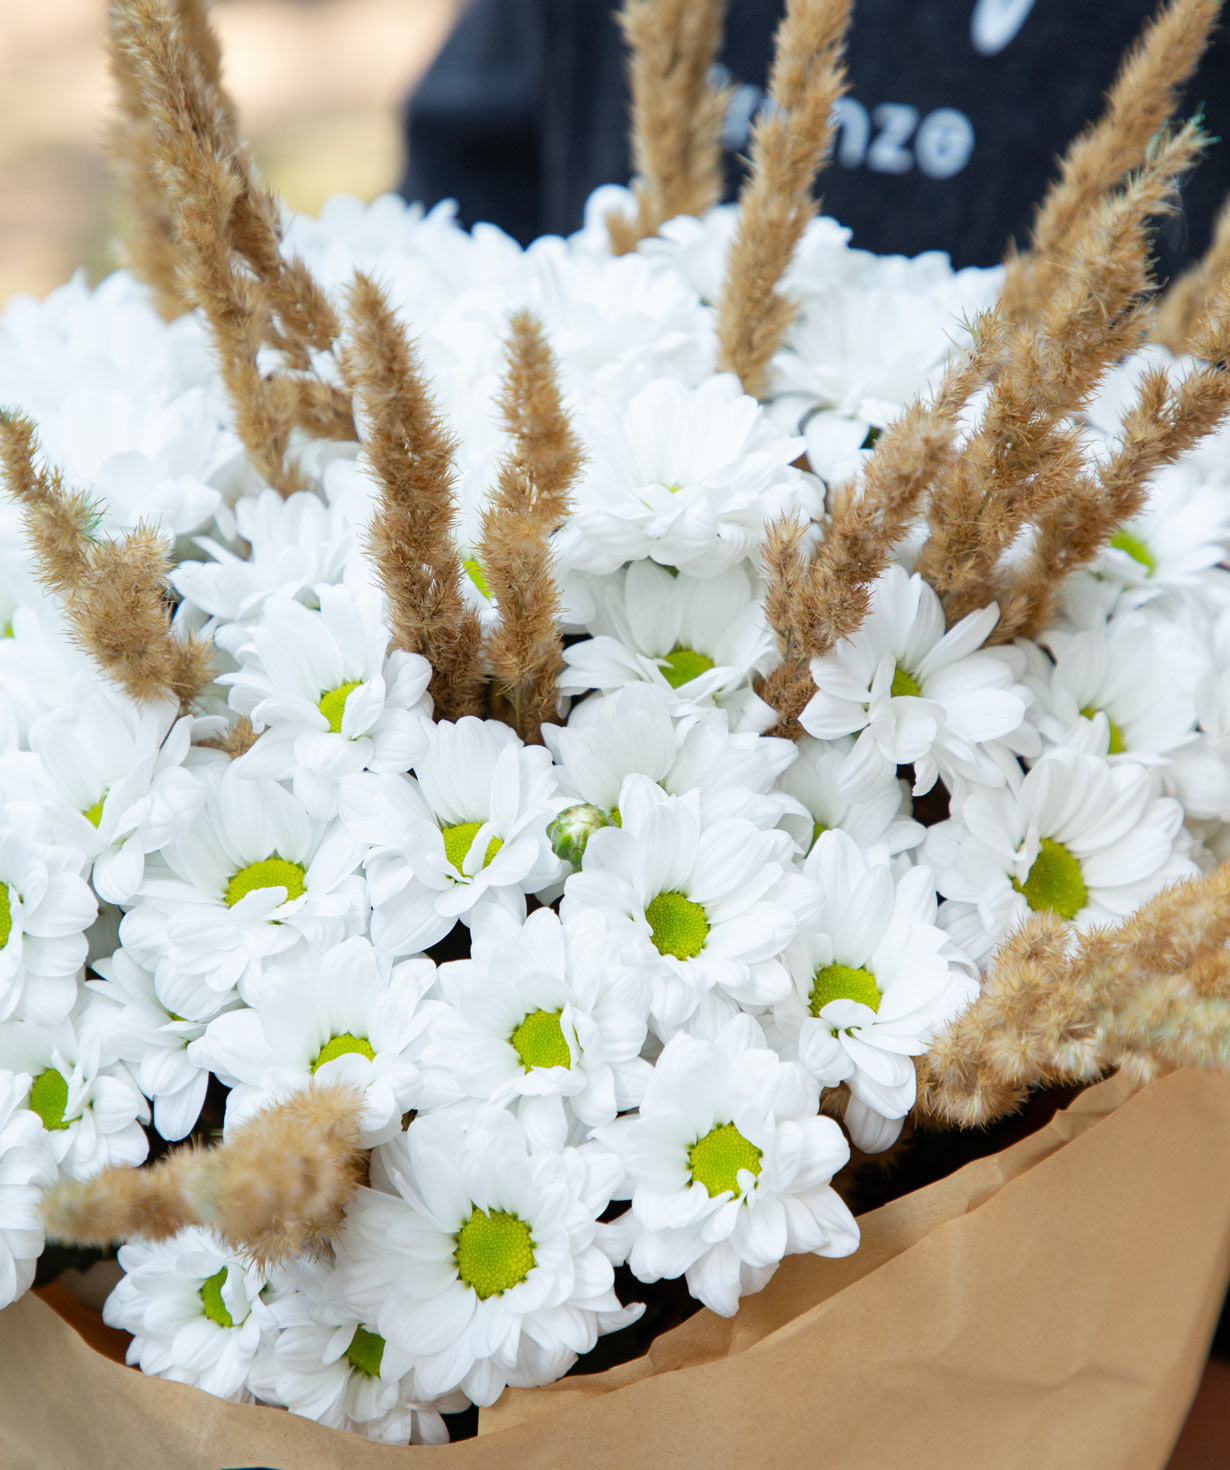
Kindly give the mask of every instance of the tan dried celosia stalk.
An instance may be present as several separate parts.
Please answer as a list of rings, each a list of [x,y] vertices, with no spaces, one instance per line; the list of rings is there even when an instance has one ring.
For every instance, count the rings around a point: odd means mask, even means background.
[[[541,724],[556,720],[557,676],[562,665],[561,606],[550,544],[550,534],[564,522],[570,508],[569,494],[582,464],[581,448],[561,399],[554,357],[539,321],[527,311],[511,317],[507,347],[508,364],[499,400],[502,419],[514,447],[501,466],[498,481],[483,516],[479,556],[489,595],[499,615],[499,623],[488,635],[486,650],[493,684],[491,712],[511,725],[526,743],[541,743]]]
[[[628,74],[631,99],[631,146],[637,214],[632,220],[614,210],[605,219],[614,254],[630,252],[640,240],[655,234],[663,222],[681,214],[699,215],[721,199],[723,188],[721,132],[730,89],[712,85],[708,76],[719,52],[727,0],[626,0],[618,20],[629,48]]]
[[[1173,114],[1182,90],[1202,58],[1221,6],[1221,0],[1173,0],[1150,21],[1120,67],[1101,117],[1074,140],[1061,161],[1059,174],[1037,209],[1028,253],[1010,257],[1002,299],[1006,320],[1028,321],[1043,306],[1055,284],[1064,275],[1064,258],[1082,232],[1090,212],[1144,162],[1152,141]]]
[[[780,286],[809,221],[816,213],[815,181],[833,140],[832,110],[847,85],[842,59],[852,0],[788,0],[785,15],[778,29],[766,103],[752,128],[749,172],[740,192],[738,222],[728,258],[718,314],[719,367],[737,374],[747,392],[761,397],[768,387],[768,364],[782,343],[798,307]]]
[[[25,528],[44,583],[62,599],[76,642],[137,702],[173,698],[185,710],[211,681],[212,647],[190,631],[181,639],[171,628],[170,546],[153,530],[142,523],[115,541],[97,536],[99,512],[83,494],[65,491],[59,471],[37,468],[38,445],[33,423],[19,415],[0,411],[0,465],[10,494],[20,504]]]
[[[355,433],[347,394],[316,374],[318,355],[331,353],[340,327],[334,310],[301,261],[281,256],[279,210],[274,195],[256,183],[250,157],[238,138],[234,110],[217,77],[217,52],[200,39],[209,34],[204,16],[172,0],[112,0],[109,10],[110,51],[124,109],[140,118],[141,177],[154,179],[160,217],[138,226],[138,235],[156,242],[170,232],[176,263],[176,289],[185,300],[204,309],[219,356],[222,377],[235,408],[237,430],[256,468],[269,483],[286,494],[303,487],[305,479],[290,455],[290,436],[296,428],[318,437],[354,439]],[[280,353],[285,370],[265,373],[257,357],[263,346]]]
[[[1093,394],[1105,371],[1143,343],[1148,324],[1145,300],[1153,284],[1149,266],[1149,223],[1173,205],[1178,177],[1195,163],[1204,140],[1198,125],[1191,123],[1156,141],[1145,167],[1118,192],[1092,210],[1068,252],[1065,272],[1028,322],[1011,323],[998,304],[992,314],[998,329],[998,349],[988,401],[977,428],[935,488],[928,511],[929,537],[919,556],[918,569],[941,597],[950,624],[999,596],[999,561],[1025,526],[1065,512],[1083,472],[1084,456],[1074,417]],[[1058,546],[1068,544],[1060,527]]]
[[[433,668],[431,691],[438,716],[450,719],[484,712],[480,621],[464,600],[461,588],[462,567],[453,532],[456,519],[454,441],[429,393],[426,377],[404,329],[377,283],[359,272],[351,289],[350,330],[343,367],[353,391],[365,408],[368,424],[363,453],[381,489],[381,499],[368,533],[367,551],[377,567],[386,593],[394,646],[426,656]]]
[[[363,1096],[349,1085],[309,1087],[281,1103],[265,1107],[214,1148],[183,1147],[149,1168],[110,1167],[86,1181],[62,1180],[45,1193],[43,1214],[48,1237],[66,1244],[97,1245],[134,1238],[162,1241],[190,1225],[205,1226],[265,1271],[304,1252],[327,1256],[342,1229],[346,1205],[366,1178],[369,1153],[359,1143]]]
[[[980,1126],[1017,1109],[1034,1086],[1091,1081],[1121,1066],[1144,1078],[1162,1069],[1186,1065],[1230,1067],[1230,864],[1224,864],[1205,877],[1165,889],[1116,927],[1077,934],[1056,915],[1035,913],[1000,946],[976,1001],[939,1035],[919,1064],[918,1116],[955,1126]]]
[[[1173,281],[1158,304],[1152,338],[1177,355],[1192,351],[1195,335],[1207,321],[1230,280],[1230,197],[1218,213],[1211,242],[1204,256]]]

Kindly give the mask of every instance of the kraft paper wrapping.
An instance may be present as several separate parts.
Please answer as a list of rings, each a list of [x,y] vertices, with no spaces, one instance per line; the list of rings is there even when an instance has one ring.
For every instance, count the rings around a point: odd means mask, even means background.
[[[756,1467],[1020,1467],[1024,1470],[1154,1470],[1164,1465],[1197,1385],[1230,1265],[1230,1076],[1180,1072],[1133,1093],[1117,1078],[1089,1090],[1036,1135],[861,1218],[863,1247],[846,1262],[795,1257],[729,1322],[704,1311],[657,1340],[645,1359],[533,1392],[510,1392],[484,1418],[480,1437],[435,1450],[375,1445],[275,1410],[225,1403],[180,1385],[140,1375],[100,1355],[45,1303],[32,1295],[0,1314],[0,1464],[7,1470],[218,1470],[254,1466],[285,1470],[390,1470],[397,1467],[636,1470],[657,1466]]]

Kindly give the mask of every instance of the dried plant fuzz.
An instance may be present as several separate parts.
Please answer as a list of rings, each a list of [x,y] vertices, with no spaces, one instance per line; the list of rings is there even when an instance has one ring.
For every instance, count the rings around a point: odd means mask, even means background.
[[[549,538],[569,513],[569,493],[582,463],[580,445],[562,403],[553,356],[540,323],[527,311],[512,316],[507,347],[508,366],[499,402],[503,421],[514,447],[501,466],[499,478],[484,516],[479,555],[491,599],[499,614],[499,623],[488,637],[487,654],[494,686],[492,712],[514,727],[525,742],[541,743],[540,725],[556,718],[556,679],[562,663],[561,610]]]
[[[631,220],[614,210],[606,218],[613,253],[626,254],[642,239],[655,234],[662,223],[680,214],[699,215],[720,200],[723,188],[721,131],[730,89],[711,86],[709,75],[720,46],[726,0],[626,0],[618,18],[630,51],[628,70],[632,112],[631,147],[637,215]]]
[[[353,284],[345,368],[351,387],[365,408],[369,425],[363,453],[381,489],[380,501],[368,533],[367,548],[386,591],[394,646],[426,657],[434,669],[430,690],[438,715],[447,719],[484,712],[484,680],[480,662],[481,629],[476,615],[466,604],[461,593],[461,560],[452,534],[456,518],[454,441],[433,403],[423,371],[404,330],[379,286],[360,272]]]
[[[1174,112],[1182,90],[1200,62],[1220,10],[1221,0],[1174,0],[1155,15],[1121,65],[1101,117],[1074,140],[1060,163],[1059,175],[1036,210],[1028,255],[1011,258],[1001,304],[1008,320],[1024,321],[1044,303],[1056,277],[1063,273],[1062,258],[1082,230],[1090,212],[1144,162],[1152,140]]]
[[[170,234],[178,264],[176,288],[184,300],[204,309],[219,356],[223,380],[234,405],[237,430],[256,468],[271,485],[287,494],[306,483],[289,454],[292,430],[333,438],[355,438],[347,395],[316,373],[317,355],[331,352],[340,327],[334,310],[301,261],[281,256],[279,210],[272,193],[256,184],[250,158],[238,139],[234,108],[219,82],[217,52],[205,20],[189,0],[112,0],[109,11],[110,55],[124,110],[140,118],[143,173],[155,179],[160,219],[138,225],[137,235],[155,240]],[[285,368],[267,374],[257,362],[262,347],[275,349]]]
[[[48,1237],[65,1243],[96,1244],[132,1238],[164,1240],[188,1225],[204,1225],[265,1270],[303,1253],[327,1254],[340,1232],[347,1204],[366,1177],[368,1154],[359,1144],[363,1098],[353,1087],[308,1087],[280,1104],[268,1106],[232,1132],[223,1144],[207,1149],[184,1147],[150,1168],[110,1168],[83,1182],[62,1180],[45,1194],[44,1216]]]
[[[1116,927],[1077,935],[1055,915],[1035,913],[1003,943],[984,981],[982,995],[936,1039],[919,1065],[918,1113],[923,1117],[958,1126],[980,1126],[1018,1108],[1033,1086],[1091,1081],[1120,1066],[1142,1076],[1182,1065],[1230,1068],[1230,864],[1203,877],[1165,890]]]
[[[138,702],[174,698],[184,710],[212,680],[212,646],[189,632],[182,640],[172,631],[169,547],[154,530],[141,524],[116,541],[97,537],[98,512],[85,496],[65,491],[58,472],[37,468],[38,444],[32,423],[19,415],[0,412],[0,462],[10,494],[21,505],[24,525],[44,583],[61,596],[77,642],[129,696]]]
[[[847,85],[842,56],[852,0],[789,0],[776,36],[767,100],[752,129],[750,169],[740,193],[738,221],[728,260],[718,315],[719,367],[737,374],[747,392],[761,397],[767,389],[769,362],[782,343],[798,307],[781,289],[781,282],[806,227],[817,210],[813,185],[833,140],[832,109]]]
[[[1195,350],[1194,343],[1217,309],[1218,299],[1230,284],[1230,197],[1218,213],[1211,242],[1203,258],[1191,266],[1170,285],[1157,308],[1153,339],[1178,355]]]

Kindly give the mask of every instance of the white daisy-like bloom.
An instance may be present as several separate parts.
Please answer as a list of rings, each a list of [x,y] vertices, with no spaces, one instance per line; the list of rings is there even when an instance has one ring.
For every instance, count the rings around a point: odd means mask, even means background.
[[[174,976],[164,976],[164,996],[154,975],[138,963],[128,951],[120,949],[93,962],[92,967],[101,978],[86,980],[86,988],[105,1002],[98,1012],[99,1023],[105,1028],[105,1047],[128,1066],[141,1091],[152,1103],[154,1128],[163,1139],[174,1142],[184,1138],[198,1119],[208,1086],[209,1071],[191,1059],[187,1047],[204,1033],[208,1019],[186,1020],[173,1008],[179,999],[174,990]],[[216,996],[218,1010],[239,1005],[237,997]],[[192,995],[199,996],[199,987],[192,986]]]
[[[1130,613],[1100,627],[1073,633],[1053,631],[1040,639],[1053,655],[1050,661],[1037,645],[1022,642],[1029,663],[1025,681],[1034,698],[1030,717],[1047,743],[1077,745],[1089,753],[1165,766],[1169,756],[1197,739],[1197,715],[1194,691],[1208,667],[1207,659],[1186,630],[1139,613]]]
[[[817,485],[791,466],[804,447],[804,440],[775,433],[755,399],[742,393],[736,377],[717,374],[692,391],[670,378],[651,383],[632,400],[621,416],[602,400],[591,405],[583,428],[590,457],[574,494],[574,510],[556,539],[565,564],[578,571],[609,575],[624,563],[647,558],[698,577],[712,576],[752,555],[762,542],[767,522],[784,513],[817,514],[820,502]]]
[[[447,1444],[448,1432],[440,1413],[462,1411],[469,1403],[460,1393],[430,1404],[419,1401],[409,1355],[356,1318],[338,1294],[331,1265],[300,1258],[278,1273],[267,1304],[275,1331],[264,1335],[248,1374],[248,1385],[257,1398],[333,1428],[354,1431],[376,1441],[390,1443]]]
[[[145,1372],[194,1386],[220,1398],[251,1403],[247,1377],[264,1336],[274,1330],[268,1307],[260,1297],[266,1282],[260,1272],[222,1244],[207,1230],[191,1227],[160,1243],[131,1242],[120,1247],[117,1259],[125,1274],[103,1304],[103,1322],[133,1335],[125,1360]]]
[[[778,824],[793,837],[800,853],[807,854],[820,834],[830,829],[845,831],[870,859],[883,861],[919,846],[926,830],[912,818],[909,788],[892,770],[884,769],[874,787],[864,796],[856,800],[845,794],[841,786],[841,776],[855,743],[851,736],[823,742],[805,735],[797,743],[797,758],[779,777],[780,788],[804,808],[803,814],[786,812]]]
[[[88,944],[87,933],[99,910],[95,897],[81,875],[81,854],[72,848],[43,846],[29,838],[42,824],[42,808],[30,802],[6,803],[6,820],[0,821],[0,1022],[11,1017],[52,1025],[68,1016],[76,1002]]]
[[[589,1127],[612,1121],[617,1113],[636,1106],[651,1072],[650,1064],[639,1056],[648,1031],[639,984],[609,974],[603,962],[604,927],[587,915],[565,927],[549,907],[536,910],[523,925],[495,906],[482,906],[472,917],[470,959],[443,964],[438,975],[443,1002],[435,1006],[422,1055],[423,1069],[440,1074],[437,1086],[478,1102],[513,1108],[534,1148],[554,1149],[584,1141]]]
[[[858,735],[839,782],[843,793],[852,798],[866,798],[883,785],[885,772],[910,763],[915,768],[914,794],[924,794],[941,775],[949,784],[956,777],[993,783],[1004,779],[1003,767],[1016,764],[1012,752],[1031,754],[1036,748],[1036,736],[1024,723],[1030,693],[1018,682],[1024,660],[1015,649],[982,648],[999,617],[995,605],[968,615],[947,632],[940,600],[922,577],[894,564],[875,582],[868,614],[856,632],[810,664],[817,691],[800,716],[800,724],[812,736],[826,740]]]
[[[137,704],[116,689],[99,689],[77,704],[40,718],[30,730],[29,745],[40,759],[44,783],[38,793],[61,841],[79,850],[92,865],[92,884],[101,898],[115,904],[129,903],[144,878],[146,855],[165,846],[186,829],[205,801],[205,785],[184,763],[190,751],[193,722],[168,701]]]
[[[959,788],[954,794],[951,819],[928,829],[922,857],[935,871],[938,890],[946,898],[938,917],[961,950],[983,964],[1004,936],[1033,910],[1051,912],[1081,928],[1121,921],[1164,886],[1197,875],[1197,865],[1178,850],[1184,811],[1177,800],[1157,796],[1155,774],[1135,763],[1118,763],[1059,746],[1036,763],[1017,789]]]
[[[612,1232],[597,1222],[621,1181],[620,1165],[611,1153],[595,1145],[534,1153],[513,1114],[491,1107],[469,1120],[439,1112],[418,1117],[404,1134],[378,1150],[372,1163],[392,1193],[361,1189],[349,1207],[338,1259],[346,1301],[387,1340],[412,1358],[418,1391],[430,1399],[460,1388],[475,1404],[490,1406],[507,1386],[534,1387],[556,1380],[604,1334],[631,1324],[643,1311],[639,1304],[623,1307],[615,1296],[608,1242]]]
[[[596,1131],[596,1136],[618,1154],[628,1174],[631,1210],[622,1223],[631,1240],[627,1265],[645,1283],[685,1276],[690,1293],[719,1315],[733,1316],[741,1297],[764,1288],[785,1255],[807,1253],[836,1257],[852,1254],[859,1242],[858,1225],[829,1182],[849,1158],[849,1147],[837,1123],[818,1114],[819,1090],[802,1066],[770,1051],[757,1021],[745,1014],[733,1018],[709,1041],[680,1033],[663,1048],[638,1113]]]
[[[435,965],[423,957],[392,966],[381,964],[366,937],[355,936],[327,951],[270,971],[253,1007],[221,1013],[188,1048],[190,1062],[215,1074],[230,1090],[226,1106],[226,1129],[238,1126],[269,1103],[281,1101],[314,1082],[348,1082],[364,1095],[359,1135],[362,1146],[371,1147],[399,1133],[403,1114],[428,1102],[413,1055],[426,1019],[418,1003],[435,982]]]
[[[766,1028],[770,1041],[789,1060],[798,1060],[822,1089],[845,1083],[852,1094],[843,1119],[854,1143],[867,1152],[879,1151],[894,1142],[916,1095],[916,1074],[911,1058],[924,1052],[938,1030],[955,1017],[979,993],[975,967],[956,952],[947,934],[936,926],[937,900],[933,876],[927,868],[911,867],[896,880],[888,867],[869,860],[847,833],[835,830],[820,834],[803,870],[820,888],[820,910],[789,948],[784,959],[794,984],[791,993],[775,1006]]]
[[[525,894],[540,891],[563,876],[563,866],[551,851],[546,825],[567,801],[559,796],[550,756],[543,748],[525,747],[509,726],[466,716],[455,723],[442,721],[429,728],[426,750],[416,764],[414,778],[365,773],[344,779],[341,788],[341,819],[348,831],[371,848],[366,863],[373,912],[371,935],[378,952],[389,957],[416,953],[441,939],[483,899],[499,902],[520,920],[526,916]]]
[[[706,580],[671,573],[649,561],[640,561],[592,586],[594,611],[586,626],[591,636],[566,648],[558,685],[561,694],[579,694],[591,689],[610,691],[634,682],[647,682],[672,695],[676,709],[684,713],[691,707],[724,709],[736,729],[767,730],[776,716],[750,689],[753,674],[769,669],[777,658],[774,636],[767,624],[757,585],[747,565],[735,565]]]
[[[800,812],[797,804],[774,785],[797,755],[792,741],[761,736],[752,731],[732,732],[725,717],[717,712],[681,711],[670,693],[650,684],[632,683],[607,695],[584,699],[573,708],[567,727],[544,725],[543,738],[559,766],[562,791],[608,811],[616,809],[624,776],[635,773],[646,775],[670,794],[682,795],[691,790],[700,791],[702,819],[712,821],[724,816],[745,816],[762,826],[774,826],[786,811]]]
[[[299,947],[318,951],[366,928],[368,910],[359,866],[363,849],[338,826],[314,822],[296,797],[275,782],[244,776],[232,765],[208,771],[207,799],[195,824],[150,861],[134,907],[126,913],[120,927],[123,945],[160,976],[169,969],[196,981],[196,994],[183,993],[181,1015],[196,1020],[216,1013],[218,996],[238,990],[246,1001],[256,996],[266,963]]]
[[[601,918],[609,936],[612,967],[632,969],[647,986],[652,1029],[664,1039],[686,1024],[711,1033],[741,1005],[768,1005],[786,995],[790,983],[780,957],[806,917],[812,889],[789,869],[793,842],[785,832],[760,830],[744,818],[730,818],[702,824],[698,792],[672,798],[644,776],[632,775],[624,781],[619,802],[622,826],[598,830],[587,841],[582,870],[567,879],[560,912],[566,923],[592,914]]]
[[[56,1180],[57,1169],[47,1133],[39,1116],[27,1107],[32,1078],[27,1074],[0,1068],[0,1310],[22,1296],[33,1283],[36,1264],[44,1248],[45,1236],[41,1212],[43,1192]]]
[[[338,787],[342,777],[366,769],[386,773],[404,772],[415,763],[427,744],[431,705],[427,690],[432,668],[420,655],[388,650],[389,636],[382,597],[372,589],[322,585],[316,588],[318,612],[290,598],[270,599],[259,622],[220,629],[216,639],[240,662],[236,671],[219,675],[217,683],[230,686],[229,705],[251,719],[261,736],[238,761],[244,775],[291,780],[294,793],[312,817],[326,820],[337,815]]]
[[[222,540],[198,536],[196,543],[212,560],[185,560],[170,571],[169,579],[188,607],[210,620],[245,621],[258,616],[270,596],[308,599],[314,586],[339,581],[352,550],[352,537],[343,508],[328,505],[312,492],[299,491],[286,498],[269,488],[240,498],[233,509],[233,525],[224,526]],[[224,543],[231,536],[242,544],[237,551]]]
[[[149,1108],[126,1066],[114,1058],[99,1007],[86,1001],[77,1013],[52,1028],[14,1020],[0,1027],[0,1068],[28,1074],[32,1080],[25,1106],[40,1118],[59,1171],[80,1181],[109,1166],[141,1164],[148,1154],[148,1141],[141,1124],[150,1122]]]

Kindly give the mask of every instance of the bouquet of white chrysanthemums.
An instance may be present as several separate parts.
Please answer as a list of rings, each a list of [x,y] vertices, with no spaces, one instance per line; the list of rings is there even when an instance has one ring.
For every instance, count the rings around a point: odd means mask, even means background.
[[[143,271],[11,303],[0,320],[0,399],[9,490],[0,522],[0,1304],[28,1288],[45,1239],[119,1240],[122,1277],[103,1310],[142,1370],[391,1441],[444,1441],[443,1414],[558,1378],[670,1280],[725,1316],[797,1252],[844,1257],[860,1242],[842,1183],[923,1116],[975,1123],[1010,1110],[1033,1084],[1227,1058],[1221,860],[1230,850],[1230,438],[1208,312],[1223,284],[1211,265],[1170,308],[1170,345],[1200,345],[1214,367],[1145,341],[1145,229],[1199,141],[1184,129],[1120,162],[1052,241],[1003,269],[952,271],[945,255],[875,258],[806,206],[836,84],[843,5],[792,3],[744,200],[685,213],[654,171],[652,98],[671,95],[642,28],[690,9],[638,0],[627,8],[642,136],[638,191],[599,190],[580,233],[522,248],[490,225],[462,232],[449,209],[338,199],[262,244],[263,201],[241,155],[217,145],[231,121],[194,8],[126,0],[112,14],[133,197],[158,195],[175,228],[147,227]],[[1180,0],[1158,26],[1175,69],[1175,33],[1202,9]],[[235,1225],[242,1193],[260,1195],[259,1229]],[[775,250],[784,258],[763,300],[751,279]],[[794,45],[816,63],[802,81],[781,58]],[[186,102],[156,88],[169,67],[185,79]],[[766,221],[766,190],[796,217]]]

